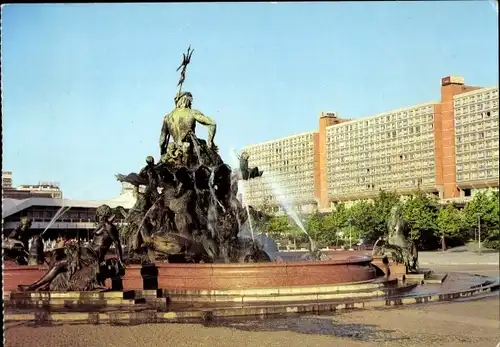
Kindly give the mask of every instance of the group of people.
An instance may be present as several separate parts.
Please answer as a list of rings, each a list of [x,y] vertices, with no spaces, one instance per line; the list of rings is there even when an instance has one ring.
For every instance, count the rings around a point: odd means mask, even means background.
[[[65,248],[64,247],[67,242],[77,242],[77,240],[75,239],[70,239],[60,236],[56,239],[51,239],[43,240],[43,245],[44,251],[51,251],[55,249],[61,248]],[[30,239],[30,250],[32,247],[33,242],[34,244],[34,238]]]
[[[78,240],[75,238],[70,238],[61,235],[54,239],[43,239],[42,234],[39,230],[34,230],[30,229],[31,225],[31,220],[27,217],[22,217],[18,226],[8,234],[4,240],[4,249],[6,249],[6,254],[7,258],[11,258],[21,265],[30,264],[30,265],[43,264],[45,260],[45,253],[48,251],[52,251],[63,248],[69,244],[77,244]],[[80,242],[80,245],[84,246],[89,242]]]

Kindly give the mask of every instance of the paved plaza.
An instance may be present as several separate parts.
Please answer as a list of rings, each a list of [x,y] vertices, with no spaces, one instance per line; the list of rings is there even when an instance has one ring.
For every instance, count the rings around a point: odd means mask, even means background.
[[[412,308],[349,312],[344,314],[261,320],[243,320],[218,326],[205,326],[197,324],[166,324],[131,326],[87,325],[83,326],[70,325],[47,327],[34,327],[10,324],[6,328],[6,347],[19,347],[30,346],[35,340],[38,347],[79,347],[194,346],[274,346],[298,347],[317,346],[457,346],[489,347],[494,346],[500,341],[498,315],[500,309],[497,297],[476,301],[429,305]]]
[[[154,324],[133,326],[85,325],[58,325],[46,327],[34,327],[27,323],[10,323],[6,325],[6,347],[27,347],[37,340],[37,347],[81,347],[176,346],[271,346],[275,347],[340,346],[464,346],[487,347],[496,346],[500,340],[499,319],[500,305],[497,292],[480,300],[459,301],[402,308],[375,310],[354,311],[337,314],[315,315],[270,319],[243,319],[211,325],[191,324]],[[451,265],[440,265],[433,268],[438,272],[459,271],[498,277],[498,266],[490,265],[466,265],[459,267]]]
[[[419,261],[420,265],[439,265],[443,264],[454,265],[499,265],[499,252],[485,251],[484,253],[480,254],[476,252],[466,251],[459,248],[457,249],[453,249],[443,252],[439,251],[429,252],[419,252]]]

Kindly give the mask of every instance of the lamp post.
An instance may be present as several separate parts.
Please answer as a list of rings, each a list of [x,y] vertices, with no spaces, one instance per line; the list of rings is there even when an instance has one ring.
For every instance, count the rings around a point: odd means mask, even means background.
[[[478,223],[478,251],[481,256],[481,215],[479,214],[477,215]]]
[[[352,217],[350,217],[348,218],[349,228],[349,251],[353,251],[352,246]]]

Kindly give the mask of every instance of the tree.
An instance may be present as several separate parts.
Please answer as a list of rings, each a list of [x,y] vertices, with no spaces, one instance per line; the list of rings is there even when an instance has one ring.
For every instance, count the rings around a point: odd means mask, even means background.
[[[341,203],[336,204],[332,211],[326,216],[324,221],[326,229],[331,230],[335,232],[343,228],[347,224],[347,220],[349,215],[348,210],[343,202],[339,202]]]
[[[288,234],[289,234],[290,228],[287,217],[285,216],[272,216],[265,224],[261,225],[262,231],[270,236],[270,237],[278,239]]]
[[[287,219],[289,227],[288,229],[287,236],[289,240],[293,240],[294,242],[303,243],[309,243],[309,238],[302,228],[300,227],[294,219],[289,216],[288,215]],[[307,225],[306,223],[302,223],[302,227],[307,231]]]
[[[374,212],[374,206],[371,202],[362,201],[355,204],[349,208],[348,213],[351,223],[350,221],[349,225],[352,229],[352,239],[354,243],[361,238],[371,239],[375,229],[376,223]]]
[[[333,210],[325,217],[323,221],[324,233],[321,238],[325,243],[330,244],[337,244],[339,240],[338,235],[343,232],[344,232],[347,226],[349,214],[348,210],[343,202],[339,202],[341,203],[336,204]]]
[[[263,199],[261,203],[256,209],[261,212],[265,214],[272,214],[273,210],[273,206],[269,198],[265,198],[267,199]]]
[[[490,216],[489,220],[488,220],[491,226],[486,239],[486,246],[500,251],[500,228],[499,201],[499,197],[498,192],[492,192],[490,196],[492,207]]]
[[[498,192],[477,192],[471,201],[467,203],[463,211],[465,224],[470,236],[481,222],[481,233],[484,240],[492,246],[496,248],[500,247],[499,214],[499,201]]]
[[[388,192],[381,190],[377,198],[375,198],[373,206],[374,210],[374,225],[372,234],[367,236],[370,241],[374,241],[387,232],[387,222],[390,216],[390,212],[394,205],[400,203],[400,196],[395,192]]]
[[[437,240],[435,236],[436,225],[437,207],[438,206],[437,202],[427,196],[424,192],[420,190],[415,191],[409,200],[407,200],[403,206],[403,216],[408,223],[411,229],[410,237],[420,245],[420,248],[429,248],[437,246]]]
[[[320,245],[328,245],[329,238],[328,237],[328,230],[326,230],[325,223],[326,218],[317,213],[309,215],[307,219],[305,225],[307,231],[310,237]]]
[[[250,211],[255,211],[255,215],[252,219],[253,227],[260,232],[267,233],[267,226],[270,220],[273,216],[273,211],[269,199],[264,199],[261,204],[256,207],[257,208],[250,207]]]
[[[461,212],[454,207],[452,203],[448,203],[440,208],[437,213],[436,224],[435,236],[442,238],[442,249],[445,250],[446,246],[445,238],[459,238],[462,236],[460,233],[464,228],[463,218]]]

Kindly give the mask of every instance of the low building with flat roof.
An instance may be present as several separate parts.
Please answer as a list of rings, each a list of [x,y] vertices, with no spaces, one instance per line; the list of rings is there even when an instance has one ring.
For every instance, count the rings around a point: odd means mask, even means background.
[[[95,212],[98,207],[105,204],[113,208],[121,206],[127,211],[135,204],[135,198],[130,191],[115,198],[108,200],[78,200],[47,198],[34,197],[22,200],[16,199],[2,199],[3,207],[2,214],[4,234],[7,234],[17,226],[22,217],[26,216],[32,220],[32,229],[43,230],[48,228],[47,233],[48,237],[55,237],[59,234],[69,234],[75,236],[78,232],[81,235],[90,235],[95,228]],[[123,216],[117,216],[116,222],[122,222]]]

